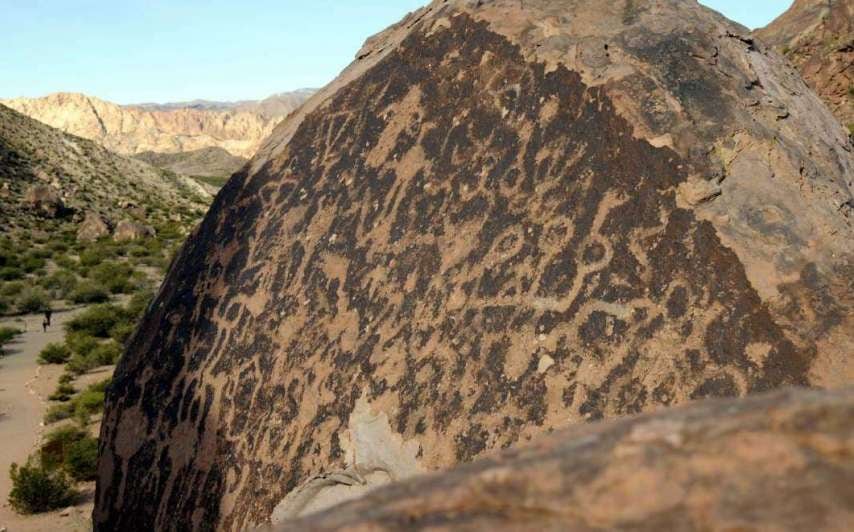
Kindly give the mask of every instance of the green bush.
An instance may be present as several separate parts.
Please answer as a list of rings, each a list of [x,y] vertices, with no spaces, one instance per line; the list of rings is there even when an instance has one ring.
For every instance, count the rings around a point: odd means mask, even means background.
[[[54,258],[54,261],[57,266],[68,270],[72,270],[76,269],[79,265],[77,261],[66,255],[59,255]]]
[[[58,298],[69,299],[71,295],[76,290],[78,283],[77,276],[72,272],[65,269],[61,269],[42,279],[40,285],[44,288],[53,291]]]
[[[65,455],[64,467],[73,479],[80,481],[86,481],[95,480],[97,475],[98,459],[98,440],[87,435],[87,436],[73,443]]]
[[[131,279],[134,269],[127,264],[112,262],[104,262],[91,270],[89,277],[98,285],[104,287],[112,293],[117,294],[132,292],[133,286]]]
[[[73,404],[69,402],[70,403],[62,403],[50,406],[45,415],[44,420],[46,424],[51,424],[63,420],[71,418],[74,414],[74,408]]]
[[[54,240],[47,245],[48,249],[55,253],[65,253],[70,249],[67,243],[61,240]]]
[[[88,357],[74,353],[66,365],[66,370],[76,375],[82,375],[97,367],[97,364],[93,363]]]
[[[52,257],[53,253],[50,249],[42,248],[36,248],[29,251],[28,257],[31,257],[39,259],[48,259]]]
[[[130,319],[137,320],[145,313],[154,298],[154,293],[149,290],[139,292],[135,293],[127,304],[127,313]]]
[[[11,341],[17,335],[21,334],[21,331],[17,329],[9,327],[0,327],[0,356],[5,355],[4,347],[7,343]]]
[[[80,253],[79,258],[80,267],[91,268],[100,264],[111,257],[113,255],[103,246],[95,246],[84,250]]]
[[[23,333],[20,330],[12,327],[7,327],[3,326],[5,327],[0,327],[0,344],[4,344],[10,341],[15,337]]]
[[[41,463],[44,467],[51,470],[59,468],[66,462],[66,458],[72,446],[76,443],[88,437],[88,433],[80,428],[73,425],[67,425],[51,431],[45,438],[45,442],[40,446],[39,453]]]
[[[22,292],[18,299],[17,305],[20,312],[27,313],[37,313],[42,312],[50,308],[50,297],[40,288],[28,288]]]
[[[69,295],[69,299],[76,304],[87,304],[102,303],[109,300],[109,294],[106,289],[94,283],[88,281],[79,284],[75,290]]]
[[[34,464],[28,461],[28,463],[20,467],[16,464],[11,464],[10,473],[13,486],[9,496],[9,502],[16,511],[23,514],[32,514],[45,512],[65,507],[71,504],[76,494],[64,473],[60,471],[51,471],[39,464]]]
[[[58,343],[50,343],[40,353],[38,357],[38,362],[41,364],[65,364],[70,358],[72,353],[67,345]]]
[[[57,388],[51,396],[49,396],[49,400],[53,401],[64,402],[71,400],[72,396],[78,391],[69,383],[59,383]]]
[[[21,279],[24,277],[24,272],[20,268],[13,266],[8,266],[0,268],[0,280],[5,281],[9,281]]]
[[[88,389],[75,397],[72,401],[74,408],[74,416],[81,424],[85,425],[88,421],[91,415],[102,412],[104,408],[105,394],[103,391]]]
[[[122,354],[122,347],[114,341],[110,340],[97,346],[90,354],[88,357],[96,366],[102,366],[113,365],[117,363]]]
[[[0,296],[10,297],[17,296],[24,290],[26,286],[23,282],[19,281],[12,281],[10,282],[3,283],[2,287],[0,287]]]
[[[110,337],[120,344],[125,345],[136,329],[136,324],[129,322],[125,322],[115,325],[110,331]]]
[[[46,265],[46,261],[42,258],[34,256],[28,256],[23,260],[21,264],[21,268],[27,273],[33,273],[40,270],[44,269]]]
[[[5,298],[0,297],[0,315],[8,313],[12,307],[11,303]]]
[[[105,304],[91,307],[78,315],[74,318],[65,324],[66,331],[86,334],[98,338],[109,338],[111,329],[120,323],[127,321],[127,312],[117,305]]]
[[[65,339],[66,340],[66,344],[72,352],[72,353],[84,356],[88,356],[90,352],[98,346],[99,340],[84,332],[67,332]]]

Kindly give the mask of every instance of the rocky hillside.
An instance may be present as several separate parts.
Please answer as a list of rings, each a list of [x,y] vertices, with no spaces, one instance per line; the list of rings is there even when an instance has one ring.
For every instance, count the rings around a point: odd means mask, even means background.
[[[838,392],[778,392],[746,401],[712,401],[673,411],[598,426],[564,431],[524,447],[444,474],[414,480],[380,491],[362,500],[302,520],[278,524],[272,530],[293,532],[430,530],[434,532],[468,530],[510,531],[623,530],[658,532],[668,530],[772,530],[798,532],[815,529],[844,532],[850,530],[854,500],[849,496],[854,478],[854,465],[848,457],[854,452],[854,389]]]
[[[757,31],[757,35],[789,58],[800,71],[807,82],[825,101],[837,117],[854,132],[854,0],[796,0],[790,9],[767,27]]]
[[[202,106],[192,107],[160,108],[121,106],[86,95],[61,93],[35,99],[0,100],[5,105],[62,131],[95,141],[114,152],[130,155],[146,152],[169,153],[193,152],[201,149],[215,147],[223,149],[235,156],[247,158],[252,156],[262,141],[270,134],[277,123],[297,107],[308,94],[301,91],[286,98],[280,97],[267,102],[244,102],[231,108],[206,108]]]
[[[137,218],[146,223],[171,220],[194,219],[205,211],[211,197],[202,186],[192,179],[153,167],[139,161],[117,155],[93,142],[61,132],[23,115],[0,104],[0,223],[7,237],[20,230],[30,231],[44,229],[44,218],[82,221],[88,212],[114,222],[127,218]]]
[[[167,153],[145,152],[135,155],[135,158],[157,167],[181,174],[202,178],[214,178],[215,186],[222,186],[227,178],[238,171],[248,160],[234,155],[221,148],[211,147],[188,152],[178,153]]]
[[[371,486],[470,461],[489,451],[514,446],[564,427],[719,396],[741,396],[789,385],[833,386],[854,381],[854,226],[854,160],[845,130],[795,72],[742,28],[693,1],[505,0],[438,0],[368,41],[351,67],[280,125],[250,164],[230,180],[178,259],[121,364],[107,398],[95,515],[96,530],[148,527],[241,530],[276,516],[290,518],[314,507],[318,485]]]

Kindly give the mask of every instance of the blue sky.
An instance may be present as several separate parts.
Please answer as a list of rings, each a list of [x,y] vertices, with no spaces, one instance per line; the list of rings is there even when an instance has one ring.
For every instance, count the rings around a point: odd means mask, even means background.
[[[163,102],[200,98],[220,100],[255,99],[286,90],[323,86],[350,62],[365,39],[429,0],[0,0],[0,14],[4,21],[0,42],[0,97],[37,96],[59,91],[82,92],[120,103]],[[790,0],[701,0],[706,4],[749,27],[765,25],[789,6]]]

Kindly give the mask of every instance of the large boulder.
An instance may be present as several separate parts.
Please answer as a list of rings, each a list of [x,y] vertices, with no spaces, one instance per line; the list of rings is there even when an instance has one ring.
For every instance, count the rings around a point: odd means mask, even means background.
[[[466,530],[511,531],[622,530],[645,531],[706,530],[849,531],[854,513],[854,388],[842,392],[788,391],[740,401],[712,401],[654,415],[566,430],[539,440],[519,450],[503,453],[446,473],[421,478],[375,492],[358,501],[301,519],[277,524],[271,530],[296,532],[429,530],[433,532]]]
[[[99,214],[91,211],[86,213],[84,220],[79,224],[77,234],[77,240],[82,241],[93,241],[110,236],[111,232],[109,221]]]
[[[27,189],[24,198],[25,205],[34,211],[39,215],[48,218],[55,218],[60,216],[63,212],[65,206],[57,190],[47,185],[33,185]]]
[[[122,220],[117,225],[113,234],[114,241],[121,242],[133,241],[152,237],[156,235],[154,228],[143,224],[126,220]]]
[[[104,415],[95,521],[98,531],[134,527],[239,530],[267,520],[275,510],[337,471],[381,469],[390,480],[456,465],[570,425],[648,411],[707,397],[747,395],[789,385],[828,387],[854,381],[854,228],[844,206],[852,201],[852,167],[847,134],[797,74],[737,25],[692,1],[508,0],[438,0],[368,42],[352,66],[281,125],[252,162],[225,185],[205,220],[186,244],[116,371]]]

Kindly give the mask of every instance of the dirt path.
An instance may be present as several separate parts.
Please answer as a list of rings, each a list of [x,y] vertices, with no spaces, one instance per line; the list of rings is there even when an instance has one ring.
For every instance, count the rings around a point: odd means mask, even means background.
[[[0,358],[0,530],[5,529],[9,532],[20,532],[54,530],[86,530],[86,517],[79,511],[74,511],[61,517],[61,511],[31,517],[19,516],[9,506],[7,501],[11,486],[8,470],[12,463],[24,463],[39,441],[45,429],[42,422],[47,406],[47,397],[52,393],[63,370],[62,366],[41,366],[36,363],[38,353],[49,343],[63,341],[62,324],[80,310],[54,314],[52,326],[47,333],[42,331],[42,316],[26,316],[12,320],[3,320],[0,325],[10,325],[26,331],[5,347],[9,355]]]

